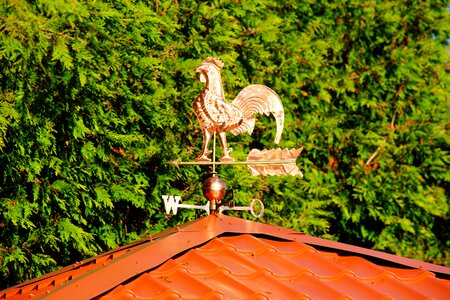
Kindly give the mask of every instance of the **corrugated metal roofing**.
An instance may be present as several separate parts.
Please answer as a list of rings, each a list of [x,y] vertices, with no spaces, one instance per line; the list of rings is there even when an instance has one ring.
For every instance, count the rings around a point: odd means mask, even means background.
[[[450,268],[443,267],[366,249],[312,237],[287,229],[220,215],[211,215],[204,218],[97,257],[1,292],[0,298],[7,299],[102,299],[106,300],[129,299],[363,299],[450,299],[450,279]]]

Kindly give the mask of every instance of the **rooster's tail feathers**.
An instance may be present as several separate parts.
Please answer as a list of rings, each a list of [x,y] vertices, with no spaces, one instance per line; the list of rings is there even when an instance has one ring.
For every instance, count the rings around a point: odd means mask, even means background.
[[[276,118],[277,130],[275,139],[275,143],[278,144],[280,140],[284,125],[284,110],[280,99],[276,93],[273,90],[266,86],[260,85],[250,85],[243,89],[231,103],[239,108],[240,108],[243,113],[243,121],[241,125],[230,131],[235,135],[247,132],[247,133],[251,134],[255,125],[254,113],[263,114],[267,115],[271,114]]]

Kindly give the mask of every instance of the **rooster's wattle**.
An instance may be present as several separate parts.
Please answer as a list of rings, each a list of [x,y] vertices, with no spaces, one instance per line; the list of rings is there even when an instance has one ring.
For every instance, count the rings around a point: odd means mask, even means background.
[[[230,131],[235,135],[246,132],[251,134],[254,128],[255,124],[254,114],[258,113],[267,115],[271,114],[276,118],[277,130],[275,138],[275,143],[279,143],[284,124],[284,110],[280,99],[276,93],[267,86],[259,85],[249,85],[241,91],[230,104],[225,100],[221,78],[220,71],[224,64],[220,59],[207,57],[203,62],[195,71],[200,73],[200,80],[206,84],[202,92],[193,103],[193,108],[201,124],[203,136],[203,145],[201,154],[196,159],[196,161],[212,161],[208,156],[213,152],[207,149],[213,132],[218,134],[223,151],[223,155],[220,161],[231,161],[235,160],[230,156],[232,149],[227,147],[226,136],[226,132]]]

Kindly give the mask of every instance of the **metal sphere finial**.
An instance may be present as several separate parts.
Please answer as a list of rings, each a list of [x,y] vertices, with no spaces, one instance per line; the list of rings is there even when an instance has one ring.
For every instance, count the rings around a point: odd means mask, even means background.
[[[215,211],[217,207],[217,203],[219,203],[221,199],[222,200],[226,193],[226,186],[224,182],[214,173],[213,172],[212,176],[205,180],[202,187],[203,195],[208,199],[210,203],[210,207],[211,211]]]

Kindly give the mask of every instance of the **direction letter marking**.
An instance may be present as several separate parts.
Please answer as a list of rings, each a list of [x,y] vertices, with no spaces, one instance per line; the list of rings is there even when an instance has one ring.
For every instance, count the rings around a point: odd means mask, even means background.
[[[176,215],[181,197],[179,196],[174,196],[162,195],[162,197],[164,201],[165,206],[166,214],[170,214],[171,209],[172,210],[174,215]]]

